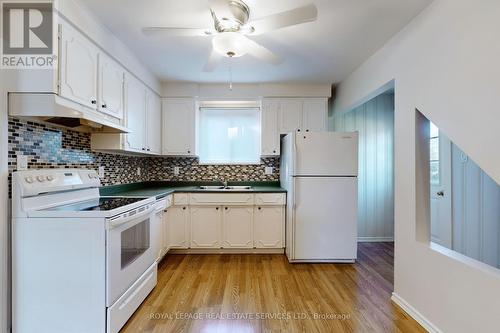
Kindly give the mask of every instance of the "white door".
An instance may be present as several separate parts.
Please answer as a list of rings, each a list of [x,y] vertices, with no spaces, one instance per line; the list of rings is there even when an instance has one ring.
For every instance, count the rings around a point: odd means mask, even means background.
[[[327,99],[305,99],[303,103],[303,128],[305,132],[322,131],[327,131]]]
[[[139,151],[145,151],[146,149],[145,145],[146,107],[146,89],[144,85],[136,79],[127,75],[126,80],[126,110],[127,114],[126,123],[131,132],[125,135],[126,137],[127,148]]]
[[[294,174],[308,176],[356,176],[358,173],[358,132],[310,132],[308,133],[296,133],[295,138],[295,166]]]
[[[193,99],[164,99],[162,111],[163,113],[163,154],[166,155],[189,156],[195,154],[195,105]]]
[[[221,208],[218,206],[204,206],[202,207],[191,207],[191,248],[220,248],[221,232]]]
[[[153,153],[157,154],[161,154],[162,134],[161,132],[162,128],[162,124],[161,99],[157,95],[150,91],[148,91],[147,98],[147,128],[146,132],[147,140],[147,151]]]
[[[189,210],[187,206],[174,206],[169,208],[167,212],[168,216],[169,230],[168,228],[169,246],[172,249],[187,249],[189,246]]]
[[[62,30],[60,76],[60,95],[73,101],[93,109],[97,109],[97,98],[98,50],[90,41],[69,25],[63,25]]]
[[[124,77],[125,73],[122,67],[113,60],[101,52],[99,55],[99,103],[98,107],[100,111],[119,119],[123,119],[124,101]]]
[[[294,232],[294,259],[299,260],[352,260],[356,258],[357,250],[357,178],[347,177],[295,177],[295,204],[294,221],[295,225]]]
[[[284,228],[285,224],[284,213],[285,206],[257,206],[254,210],[254,248],[284,248]]]
[[[302,99],[283,99],[280,104],[279,121],[279,130],[280,134],[286,134],[290,132],[301,131],[303,114],[302,112],[303,108],[303,104]]]
[[[243,207],[237,207],[228,206],[224,207],[223,220],[223,248],[253,248],[253,206]]]
[[[430,161],[431,175],[430,180],[431,220],[431,241],[451,249],[452,243],[452,223],[451,212],[452,208],[451,197],[451,143],[449,139],[438,130],[438,128],[431,123],[430,154]]]
[[[261,155],[266,156],[280,156],[280,135],[278,131],[278,123],[280,103],[276,100],[264,100],[262,109],[261,130]]]

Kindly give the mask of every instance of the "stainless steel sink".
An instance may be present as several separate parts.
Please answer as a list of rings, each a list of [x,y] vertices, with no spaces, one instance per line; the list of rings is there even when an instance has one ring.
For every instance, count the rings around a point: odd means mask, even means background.
[[[204,190],[214,190],[231,191],[235,191],[250,190],[253,188],[250,186],[212,186],[206,185],[208,186],[199,186],[199,189]]]

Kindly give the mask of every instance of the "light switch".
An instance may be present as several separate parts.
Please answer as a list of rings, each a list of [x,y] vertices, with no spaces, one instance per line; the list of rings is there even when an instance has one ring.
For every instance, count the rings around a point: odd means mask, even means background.
[[[17,169],[18,171],[27,170],[28,168],[28,156],[24,155],[17,155]]]
[[[174,170],[174,175],[177,176],[179,175],[180,171],[180,167],[175,166],[173,172]]]
[[[103,166],[99,166],[98,170],[98,174],[99,178],[102,178],[100,179],[104,178],[105,174],[105,167]]]
[[[265,167],[265,175],[272,175],[273,173],[273,167]]]

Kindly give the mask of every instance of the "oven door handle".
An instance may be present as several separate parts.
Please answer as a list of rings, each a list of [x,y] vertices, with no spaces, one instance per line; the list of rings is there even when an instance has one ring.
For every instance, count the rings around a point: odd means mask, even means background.
[[[136,223],[142,222],[140,220],[140,219],[145,216],[150,215],[154,212],[155,208],[153,204],[152,204],[148,206],[148,208],[141,212],[125,217],[120,217],[113,219],[109,219],[107,225],[109,230],[110,229],[114,229],[118,227],[128,223],[131,221],[136,221]],[[134,211],[141,209],[139,208]]]

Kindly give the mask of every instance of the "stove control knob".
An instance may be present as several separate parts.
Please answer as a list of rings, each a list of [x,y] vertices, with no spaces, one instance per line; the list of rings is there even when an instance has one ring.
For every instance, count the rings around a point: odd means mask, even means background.
[[[26,176],[25,181],[30,184],[33,183],[34,179],[30,176],[28,177],[27,178]]]
[[[46,177],[47,181],[53,181],[54,179],[55,178],[51,175],[49,175]]]
[[[40,182],[44,182],[45,180],[46,179],[42,176],[37,176],[37,180]]]

